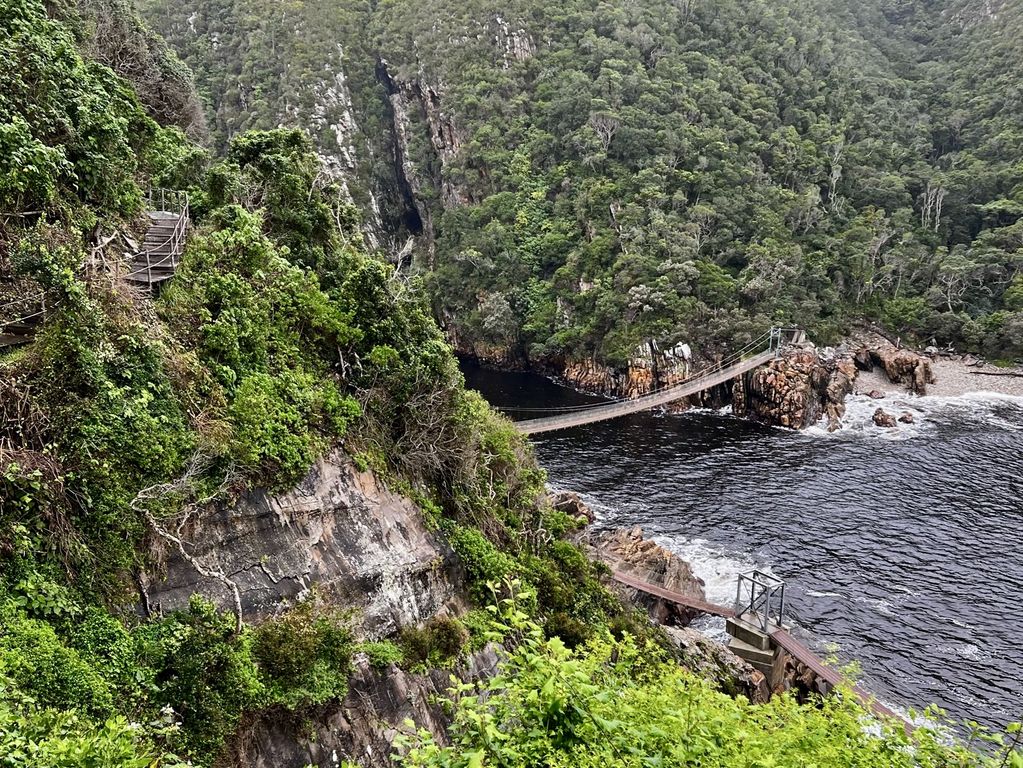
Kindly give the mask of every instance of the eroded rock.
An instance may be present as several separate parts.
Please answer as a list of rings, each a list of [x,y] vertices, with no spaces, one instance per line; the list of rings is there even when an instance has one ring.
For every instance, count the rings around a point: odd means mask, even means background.
[[[878,408],[874,413],[872,419],[875,425],[886,428],[895,428],[897,425],[896,418],[882,409],[883,408]]]
[[[881,366],[891,382],[905,385],[915,393],[919,395],[925,395],[928,384],[936,383],[936,379],[932,370],[930,359],[913,351],[893,346],[880,346],[869,350],[870,357],[876,364]]]
[[[604,562],[613,571],[619,571],[656,586],[703,601],[705,597],[703,581],[696,576],[688,562],[650,540],[644,538],[642,529],[637,527],[630,529],[619,529],[585,533],[579,540],[594,558]],[[630,601],[647,609],[653,621],[667,625],[686,625],[699,614],[683,607],[637,591],[623,585],[618,585],[624,597]]]
[[[737,380],[733,388],[733,409],[735,414],[764,423],[796,429],[803,429],[817,424],[823,416],[827,416],[830,431],[841,428],[841,419],[845,412],[845,398],[852,390],[857,373],[855,361],[850,357],[826,358],[814,349],[795,349],[752,372],[749,376]]]
[[[319,461],[296,489],[276,495],[254,490],[230,506],[221,505],[204,512],[182,531],[191,563],[174,548],[167,548],[163,568],[142,578],[151,610],[166,612],[186,607],[192,593],[201,593],[224,609],[234,610],[237,593],[245,619],[253,622],[285,610],[314,586],[325,599],[359,609],[363,631],[368,637],[389,636],[405,625],[419,623],[440,612],[459,612],[464,608],[462,570],[448,544],[424,526],[421,513],[412,501],[390,491],[370,472],[360,472],[341,453]],[[223,572],[224,580],[200,575],[195,562],[206,572]]]

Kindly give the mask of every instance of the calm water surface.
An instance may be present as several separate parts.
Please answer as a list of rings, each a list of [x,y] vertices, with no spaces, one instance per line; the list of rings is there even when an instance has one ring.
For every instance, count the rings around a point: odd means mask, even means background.
[[[888,410],[913,411],[917,423],[892,432],[875,427],[869,419],[878,402],[859,398],[851,400],[846,429],[832,436],[818,429],[797,433],[760,426],[715,411],[672,416],[644,414],[535,437],[537,452],[554,486],[581,491],[599,512],[602,525],[641,526],[661,543],[689,559],[706,583],[709,599],[731,603],[736,573],[758,566],[786,579],[789,616],[820,652],[837,643],[839,660],[860,662],[864,685],[884,701],[905,709],[936,703],[954,717],[999,726],[1023,715],[1023,400],[982,396],[946,399],[905,397],[882,402]],[[498,407],[545,408],[587,402],[590,398],[533,375],[490,372],[465,364],[466,380]],[[709,620],[706,629],[714,634],[722,629]],[[545,415],[516,411],[513,418]]]

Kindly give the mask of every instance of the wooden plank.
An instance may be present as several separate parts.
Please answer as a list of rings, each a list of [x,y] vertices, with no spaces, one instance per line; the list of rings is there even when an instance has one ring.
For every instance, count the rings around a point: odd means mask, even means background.
[[[825,680],[834,688],[844,683],[848,685],[864,706],[880,717],[900,721],[908,732],[914,728],[904,717],[896,713],[878,701],[860,686],[849,683],[839,671],[823,663],[812,651],[782,628],[776,628],[771,633],[771,639],[792,656],[813,671],[816,676]]]
[[[913,725],[903,717],[879,702],[860,686],[849,683],[839,671],[825,664],[808,647],[788,633],[785,629],[780,627],[773,630],[770,634],[772,641],[801,663],[810,669],[819,678],[827,682],[833,689],[845,683],[860,700],[865,707],[881,718],[898,720],[907,732],[913,731]],[[615,571],[612,576],[618,582],[643,592],[704,613],[730,618],[736,616],[732,609],[703,601],[653,585],[629,574]]]
[[[732,609],[700,600],[650,584],[626,573],[615,571],[612,577],[620,583],[645,593],[703,613],[729,618],[735,615]]]
[[[660,392],[573,413],[558,416],[520,421],[514,424],[521,433],[528,435],[558,430],[607,420],[658,407],[724,383],[775,358],[777,352],[768,350],[720,371],[704,374],[692,380]]]

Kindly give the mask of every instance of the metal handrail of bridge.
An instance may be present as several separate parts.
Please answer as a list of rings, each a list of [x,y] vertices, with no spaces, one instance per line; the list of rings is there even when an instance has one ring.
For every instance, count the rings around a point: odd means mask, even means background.
[[[760,366],[775,358],[783,345],[798,338],[802,331],[792,328],[774,328],[732,356],[701,371],[684,381],[661,390],[627,400],[616,401],[612,403],[565,409],[573,412],[548,417],[518,421],[514,425],[520,433],[527,435],[543,433],[607,420],[659,407],[724,383]],[[750,347],[763,349],[749,357],[744,356],[751,351]]]
[[[907,733],[915,728],[911,722],[879,701],[861,686],[849,680],[838,670],[826,664],[804,644],[790,634],[784,626],[772,622],[767,631],[772,641],[792,657],[809,669],[832,690],[845,688],[858,698],[862,705],[881,718],[900,722]],[[619,583],[650,595],[702,613],[728,618],[737,617],[736,609],[707,602],[651,584],[630,574],[615,570],[611,577]]]

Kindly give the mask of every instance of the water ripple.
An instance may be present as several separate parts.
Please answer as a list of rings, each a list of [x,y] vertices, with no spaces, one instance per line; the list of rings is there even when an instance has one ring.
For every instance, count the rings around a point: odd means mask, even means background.
[[[893,432],[876,427],[869,418],[879,403],[864,397],[850,401],[847,429],[832,435],[821,429],[798,433],[755,425],[712,411],[665,417],[642,414],[538,438],[536,451],[555,485],[587,493],[601,505],[603,519],[614,525],[639,525],[691,561],[707,582],[710,599],[728,601],[736,573],[753,565],[771,568],[788,582],[793,616],[818,644],[837,643],[841,661],[860,661],[866,684],[883,699],[917,709],[934,701],[955,716],[998,726],[1023,714],[1019,605],[1023,602],[1023,400],[971,396],[947,399],[904,397],[880,404],[891,412],[911,411],[916,423]],[[534,377],[468,371],[469,381],[499,405],[547,406],[579,403],[586,397]]]

